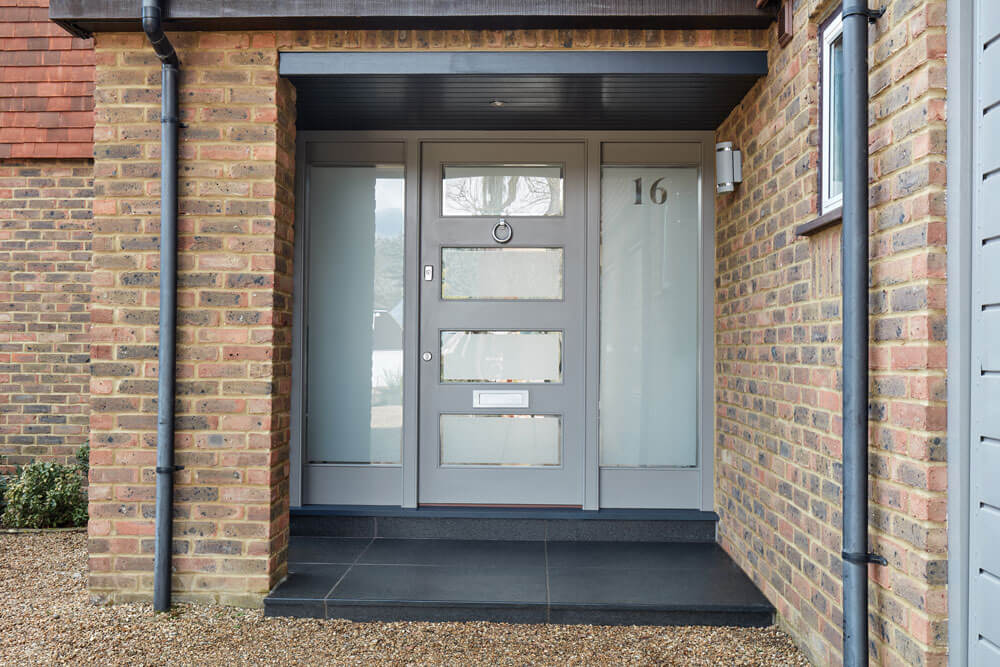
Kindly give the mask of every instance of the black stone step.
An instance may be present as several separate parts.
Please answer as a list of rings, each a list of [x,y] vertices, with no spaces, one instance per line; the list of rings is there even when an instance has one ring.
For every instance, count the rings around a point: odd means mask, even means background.
[[[527,623],[769,626],[773,621],[774,608],[718,545],[710,543],[513,540],[473,540],[316,537],[293,536],[289,552],[289,576],[265,600],[265,615],[348,619],[358,621],[485,621]]]
[[[716,513],[691,510],[613,510],[585,511],[576,509],[528,508],[467,508],[445,507],[410,509],[394,507],[311,507],[292,510],[290,527],[292,536],[330,537],[539,541],[597,541],[715,543],[717,517]]]

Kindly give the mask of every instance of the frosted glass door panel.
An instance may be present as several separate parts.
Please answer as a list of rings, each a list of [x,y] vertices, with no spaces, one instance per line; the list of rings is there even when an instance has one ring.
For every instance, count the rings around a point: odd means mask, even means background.
[[[563,171],[561,166],[555,165],[447,165],[443,167],[442,193],[443,216],[563,216]]]
[[[697,466],[699,237],[699,177],[697,168],[605,167],[602,173],[600,397],[600,462],[607,467]]]
[[[562,332],[544,331],[442,331],[441,336],[441,381],[449,383],[554,383],[562,381]]]
[[[563,298],[564,251],[560,248],[443,248],[441,264],[442,270],[442,298],[449,300],[558,300]]]
[[[440,419],[441,449],[440,465],[505,466],[558,466],[561,462],[561,420],[559,416],[545,415],[493,415],[473,414],[469,415],[443,414]]]
[[[310,173],[308,292],[308,376],[306,442],[308,463],[399,464],[401,455],[402,417],[404,269],[403,222],[404,183],[402,167],[312,167]]]

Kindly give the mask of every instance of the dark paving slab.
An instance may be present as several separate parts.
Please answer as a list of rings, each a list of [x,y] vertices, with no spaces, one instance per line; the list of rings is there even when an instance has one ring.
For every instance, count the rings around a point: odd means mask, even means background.
[[[290,542],[288,559],[290,563],[340,563],[349,564],[353,563],[367,546],[373,542],[371,538],[339,538],[317,537],[293,537]]]
[[[361,556],[359,563],[371,564],[434,565],[456,567],[473,565],[485,568],[545,568],[545,544],[540,541],[486,541],[464,540],[392,539],[377,539]]]
[[[374,621],[489,621],[523,623],[562,623],[675,625],[679,624],[765,626],[772,623],[774,608],[721,548],[711,543],[507,540],[305,538],[292,537],[288,578],[265,600],[265,614]],[[315,559],[344,562],[321,563]]]
[[[350,567],[348,564],[304,564],[290,563],[288,577],[272,591],[267,600],[323,600]]]
[[[698,569],[616,569],[594,568],[549,568],[550,605],[602,605],[620,608],[653,607],[663,610],[750,611],[769,608],[769,603],[745,575],[729,571],[719,572],[712,568]]]
[[[345,619],[360,622],[380,621],[467,622],[477,621],[503,623],[540,624],[547,622],[548,611],[545,603],[526,605],[507,603],[472,604],[399,602],[385,604],[365,602],[357,603],[341,600],[332,600],[327,602],[326,619]]]
[[[716,544],[643,542],[548,542],[546,546],[549,568],[566,567],[584,568],[588,567],[630,569],[702,569],[709,568],[716,572],[721,568],[728,571],[735,566],[727,554]]]
[[[359,565],[353,567],[327,598],[329,604],[336,604],[338,600],[352,600],[420,602],[496,603],[546,604],[545,567],[481,567],[471,566],[459,567],[400,565]]]

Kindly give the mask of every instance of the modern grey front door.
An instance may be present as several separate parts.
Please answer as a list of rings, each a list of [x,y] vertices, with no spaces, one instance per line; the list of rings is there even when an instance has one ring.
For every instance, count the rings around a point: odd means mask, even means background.
[[[585,416],[585,342],[586,212],[585,143],[487,143],[435,142],[422,145],[420,351],[419,503],[428,504],[559,505],[579,506],[583,503]]]

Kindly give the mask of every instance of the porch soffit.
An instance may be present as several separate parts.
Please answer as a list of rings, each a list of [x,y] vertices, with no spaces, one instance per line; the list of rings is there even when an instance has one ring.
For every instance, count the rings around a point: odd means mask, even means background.
[[[279,63],[279,74],[289,78],[296,87],[299,130],[715,130],[761,76],[767,74],[767,54],[763,51],[689,51],[615,52],[328,52],[283,52]]]
[[[167,30],[205,30],[383,28],[443,29],[448,28],[488,29],[603,27],[607,28],[748,29],[767,28],[776,16],[772,6],[758,8],[754,0],[172,0],[166,6],[164,23]],[[50,0],[49,17],[71,32],[81,35],[104,31],[140,31],[140,2],[136,0]]]

